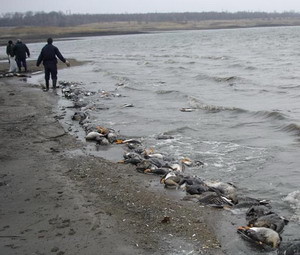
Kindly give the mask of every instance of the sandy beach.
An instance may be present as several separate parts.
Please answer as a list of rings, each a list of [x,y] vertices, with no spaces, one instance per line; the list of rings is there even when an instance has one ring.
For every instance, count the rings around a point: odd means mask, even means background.
[[[183,201],[173,193],[154,184],[159,183],[159,177],[138,173],[133,166],[114,163],[88,154],[86,148],[86,142],[81,141],[72,136],[65,130],[59,121],[66,117],[64,112],[56,107],[60,94],[44,93],[39,85],[28,84],[24,77],[0,78],[1,126],[1,142],[0,157],[1,165],[0,178],[1,202],[0,217],[0,246],[1,254],[55,254],[59,255],[66,254],[214,254],[223,254],[220,244],[215,236],[212,222],[216,210],[200,206],[194,202]],[[32,66],[31,71],[38,71]]]

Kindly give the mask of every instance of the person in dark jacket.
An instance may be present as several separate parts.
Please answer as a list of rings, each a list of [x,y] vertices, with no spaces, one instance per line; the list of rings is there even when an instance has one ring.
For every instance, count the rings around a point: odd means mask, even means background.
[[[27,57],[30,57],[30,52],[27,46],[19,39],[18,39],[16,44],[15,45],[13,49],[13,54],[14,52],[16,62],[20,73],[21,71],[21,67],[23,66],[25,70],[25,72],[27,72],[27,68],[26,57],[27,54]]]
[[[11,40],[9,40],[7,45],[6,50],[7,55],[13,57],[14,55],[13,51],[14,45],[13,41]]]
[[[70,66],[70,64],[62,55],[59,50],[56,46],[52,45],[53,41],[52,37],[47,39],[47,44],[43,47],[37,61],[36,65],[38,66],[43,62],[45,73],[45,81],[46,87],[45,91],[49,91],[49,87],[50,73],[51,75],[52,83],[54,91],[56,89],[57,77],[57,57],[64,63],[68,66]]]
[[[14,44],[12,40],[9,40],[6,48],[6,51],[8,58],[10,66],[8,73],[9,72],[16,72],[17,70],[17,66],[16,62],[14,58],[14,51],[13,53]]]

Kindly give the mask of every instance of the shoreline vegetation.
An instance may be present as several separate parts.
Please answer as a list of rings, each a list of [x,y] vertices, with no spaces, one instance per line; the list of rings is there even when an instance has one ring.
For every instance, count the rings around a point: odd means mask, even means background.
[[[169,21],[161,22],[144,22],[132,21],[104,22],[85,24],[81,25],[60,27],[56,26],[26,26],[4,27],[0,27],[0,45],[5,46],[8,40],[14,40],[21,38],[25,43],[45,41],[45,38],[51,37],[58,38],[79,37],[96,36],[121,35],[147,33],[172,31],[185,30],[198,30],[221,29],[249,28],[262,27],[294,26],[300,26],[300,18],[296,17],[294,18],[266,18],[248,19],[214,20],[192,21],[173,22]]]

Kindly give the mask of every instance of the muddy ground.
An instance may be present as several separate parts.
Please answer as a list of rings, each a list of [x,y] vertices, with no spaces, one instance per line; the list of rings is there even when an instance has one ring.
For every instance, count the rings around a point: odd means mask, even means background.
[[[56,108],[59,97],[52,93],[44,93],[39,86],[28,84],[25,77],[0,78],[0,130],[1,134],[0,159],[0,254],[8,255],[13,254],[55,254],[59,255],[68,254],[96,254],[202,254],[222,254],[222,248],[215,236],[213,227],[216,223],[213,215],[218,213],[216,210],[200,206],[193,202],[183,201],[175,195],[176,192],[164,189],[159,183],[159,177],[138,173],[133,166],[114,163],[99,157],[89,155],[86,149],[86,143],[67,133],[59,122],[64,116],[64,112]],[[33,67],[29,70],[35,71],[40,70]]]

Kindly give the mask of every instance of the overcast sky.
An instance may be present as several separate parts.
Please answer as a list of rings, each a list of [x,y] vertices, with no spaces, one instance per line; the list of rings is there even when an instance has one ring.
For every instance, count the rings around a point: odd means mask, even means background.
[[[1,13],[11,12],[44,11],[44,12],[57,11],[76,13],[136,13],[159,12],[191,12],[214,11],[227,11],[231,12],[242,11],[259,11],[274,12],[293,11],[300,12],[300,0],[1,0]]]

